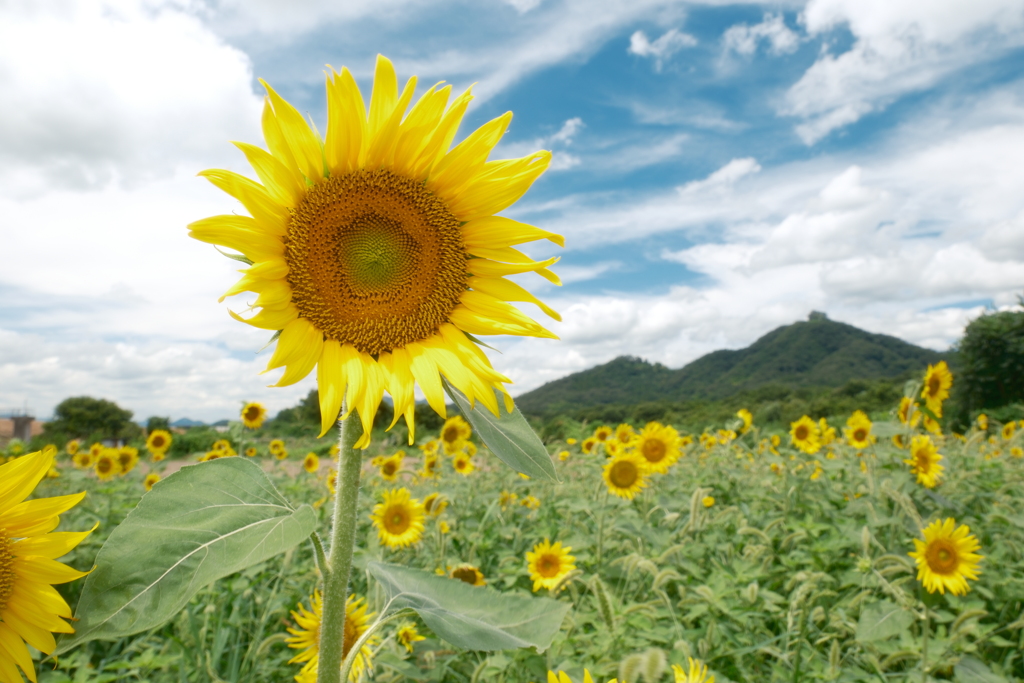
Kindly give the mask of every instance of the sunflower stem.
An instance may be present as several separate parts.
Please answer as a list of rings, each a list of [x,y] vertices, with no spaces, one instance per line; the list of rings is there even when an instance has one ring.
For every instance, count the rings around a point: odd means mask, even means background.
[[[344,657],[344,627],[346,616],[346,606],[356,527],[356,511],[360,482],[361,454],[353,448],[362,431],[356,414],[352,413],[340,421],[339,464],[333,525],[330,548],[330,555],[327,561],[328,570],[324,578],[323,620],[321,626],[317,680],[321,683],[341,683],[341,668]]]
[[[922,602],[924,610],[923,616],[922,637],[922,655],[921,659],[922,673],[922,683],[927,683],[928,677],[928,648],[929,626],[929,612],[927,604],[922,597]]]

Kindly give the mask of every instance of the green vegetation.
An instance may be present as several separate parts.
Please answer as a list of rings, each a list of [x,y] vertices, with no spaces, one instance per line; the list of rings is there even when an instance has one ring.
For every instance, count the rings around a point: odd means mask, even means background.
[[[138,437],[142,429],[132,422],[133,412],[120,407],[112,401],[82,396],[65,399],[54,410],[54,419],[44,425],[43,442],[62,445],[71,439],[78,438],[90,441],[99,441],[107,439],[122,439],[126,440]]]
[[[1024,403],[1024,311],[1006,311],[982,315],[966,327],[964,336],[958,345],[960,369],[956,393],[960,403],[960,421],[965,423],[978,412],[987,411],[997,414],[996,409],[1016,403]]]

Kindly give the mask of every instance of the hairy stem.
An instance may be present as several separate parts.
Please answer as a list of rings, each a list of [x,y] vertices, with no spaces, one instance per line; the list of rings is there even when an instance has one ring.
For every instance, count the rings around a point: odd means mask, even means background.
[[[348,590],[356,527],[356,507],[358,502],[361,455],[353,447],[362,432],[358,417],[353,413],[341,421],[339,444],[340,448],[336,498],[329,556],[327,560],[328,571],[324,578],[323,615],[321,626],[317,680],[321,683],[341,683],[341,667],[344,656],[344,628]]]

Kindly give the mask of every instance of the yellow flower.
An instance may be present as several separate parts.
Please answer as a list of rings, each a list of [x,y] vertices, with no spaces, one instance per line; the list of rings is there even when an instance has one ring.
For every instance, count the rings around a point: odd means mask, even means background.
[[[439,529],[442,534],[446,534],[450,532],[451,527],[446,521],[442,520],[439,523]]]
[[[407,652],[411,653],[414,647],[414,643],[425,640],[424,636],[420,635],[415,625],[407,622],[398,628],[395,635],[397,641],[406,648]]]
[[[745,408],[739,410],[736,414],[743,422],[740,433],[744,434],[749,431],[752,425],[753,417],[750,411]]]
[[[941,361],[934,366],[929,365],[926,372],[921,393],[927,407],[938,417],[942,417],[942,402],[949,397],[949,393],[953,380],[952,376],[945,361]]]
[[[936,435],[941,435],[942,431],[941,426],[937,421],[927,416],[923,416],[923,424],[926,430]]]
[[[165,430],[157,429],[150,433],[147,439],[146,448],[152,453],[165,453],[169,448],[172,442],[172,437],[170,433]]]
[[[847,421],[847,429],[844,430],[848,443],[855,448],[859,450],[865,449],[871,445],[872,441],[871,437],[872,423],[863,411],[856,410]]]
[[[399,451],[390,457],[383,459],[379,465],[379,474],[385,481],[392,482],[396,481],[399,473],[401,470],[405,455],[404,451]]]
[[[609,492],[619,497],[630,500],[648,484],[647,477],[649,466],[644,458],[634,451],[620,453],[608,460],[603,469],[603,477]]]
[[[911,467],[911,472],[917,476],[917,483],[929,488],[933,488],[939,483],[945,468],[938,462],[944,458],[938,451],[928,435],[913,436],[910,447],[911,458],[903,461]]]
[[[560,461],[565,462],[570,456],[570,452],[567,450],[560,450],[557,455]]]
[[[293,636],[285,639],[290,648],[302,650],[288,662],[306,664],[295,679],[300,683],[312,683],[316,681],[320,634],[320,628],[322,621],[322,601],[319,591],[315,591],[310,600],[311,609],[300,603],[297,611],[290,612],[297,626],[286,630]],[[374,613],[369,613],[364,599],[350,595],[346,602],[346,614],[343,629],[343,659],[368,628]],[[371,648],[379,642],[378,636],[371,636],[355,658],[349,676],[349,681],[354,683],[359,680],[366,669],[371,667],[373,652]]]
[[[622,444],[629,444],[637,434],[631,425],[624,423],[617,425],[614,434],[614,438]]]
[[[425,513],[424,507],[419,500],[411,498],[409,491],[405,487],[394,490],[385,491],[383,502],[375,505],[371,517],[373,526],[377,528],[379,540],[389,548],[399,548],[418,543],[424,530],[423,520]]]
[[[586,454],[592,454],[598,441],[595,437],[590,437],[583,440],[581,447],[581,451]]]
[[[80,451],[73,456],[72,460],[75,466],[81,469],[88,469],[93,467],[96,458],[91,451]]]
[[[781,464],[777,463],[771,463],[770,466],[771,471],[777,475],[782,476],[784,473],[784,469]]]
[[[898,418],[902,424],[914,427],[919,423],[923,414],[918,409],[917,403],[908,397],[902,397],[897,413]]]
[[[548,672],[547,683],[574,683],[564,671],[559,671],[558,674],[549,670]],[[582,683],[594,683],[592,678],[588,670],[584,668],[584,675]],[[617,679],[613,679],[607,682],[610,683],[617,683]]]
[[[714,683],[714,676],[709,674],[707,667],[702,662],[691,657],[687,657],[688,669],[684,669],[681,665],[673,665],[672,668],[674,675],[674,683]]]
[[[802,451],[809,454],[813,454],[820,450],[820,433],[817,425],[812,419],[805,415],[795,422],[791,423],[791,429],[790,433],[793,445]]]
[[[1024,450],[1020,447],[1011,447],[1010,452],[1011,456],[1017,458],[1024,458]]]
[[[318,471],[319,467],[319,458],[314,452],[309,452],[305,457],[303,461],[303,469],[308,473],[314,473]]]
[[[431,453],[425,451],[421,474],[424,478],[431,479],[436,478],[440,476],[440,456],[435,452]]]
[[[289,453],[286,449],[282,449],[273,454],[277,460],[282,461],[288,458]]]
[[[337,444],[333,444],[329,450],[329,454],[331,458],[337,460],[339,456],[340,450],[340,446]]]
[[[331,495],[336,494],[336,489],[338,473],[336,469],[331,468],[328,471],[325,481]]]
[[[414,76],[400,93],[392,62],[379,55],[368,114],[353,75],[346,69],[327,75],[327,130],[323,140],[306,122],[302,114],[264,83],[268,94],[262,123],[269,153],[253,145],[237,143],[260,177],[260,184],[228,171],[210,170],[201,174],[242,203],[252,216],[221,215],[190,224],[192,237],[239,251],[253,264],[224,297],[248,291],[259,295],[253,306],[260,311],[244,322],[262,329],[282,331],[267,369],[286,368],[277,386],[294,385],[316,368],[324,434],[333,425],[343,405],[359,414],[365,432],[356,446],[367,447],[375,413],[386,390],[394,398],[394,421],[404,415],[414,444],[415,386],[419,385],[431,407],[444,417],[446,398],[440,379],[442,375],[471,400],[498,414],[497,390],[511,411],[513,404],[503,385],[510,380],[494,370],[481,348],[466,335],[507,334],[554,338],[552,334],[507,302],[520,300],[536,304],[555,320],[559,315],[504,275],[534,272],[559,285],[549,268],[558,258],[534,262],[513,247],[542,238],[564,245],[562,237],[497,215],[519,199],[550,163],[551,153],[543,150],[517,160],[486,160],[511,122],[510,112],[484,125],[452,150],[448,149],[471,97],[468,91],[446,108],[452,87],[432,87],[406,112],[417,84]]]
[[[825,418],[819,418],[820,440],[822,445],[827,446],[833,443],[837,440],[837,435],[836,428],[829,426]]]
[[[282,439],[272,439],[269,444],[269,452],[273,455],[277,456],[279,452],[285,451],[285,445]]]
[[[94,470],[98,478],[102,481],[108,480],[120,473],[120,464],[119,453],[117,449],[108,448],[104,448],[97,459],[94,465]]]
[[[484,576],[478,567],[467,563],[463,563],[449,568],[448,574],[450,578],[460,580],[473,586],[482,586],[487,584]]]
[[[162,479],[158,473],[152,472],[146,476],[143,482],[144,487],[147,492],[151,490],[156,483]]]
[[[976,421],[979,431],[987,431],[988,427],[988,418],[986,414],[982,413],[977,416]]]
[[[504,510],[508,507],[515,504],[518,499],[518,494],[504,490],[499,495],[499,504],[502,510]]]
[[[574,445],[577,443],[577,439],[573,438],[569,438],[565,440],[568,445]]]
[[[87,575],[56,561],[79,544],[92,531],[48,533],[59,525],[59,515],[80,502],[85,497],[85,492],[57,497],[26,500],[54,463],[52,454],[37,452],[15,458],[0,466],[0,679],[7,683],[21,683],[18,666],[30,680],[35,681],[35,667],[25,642],[46,654],[52,653],[56,645],[52,633],[73,633],[74,629],[63,620],[72,618],[72,611],[58,592],[50,585],[70,582]]]
[[[520,501],[520,505],[529,509],[534,510],[539,509],[541,503],[539,499],[532,495],[528,495]]]
[[[118,461],[121,475],[126,474],[134,469],[137,464],[139,459],[138,454],[138,449],[128,446],[123,446],[118,451]]]
[[[425,513],[436,517],[443,513],[448,506],[448,502],[443,495],[435,492],[428,495],[424,498],[423,504]]]
[[[249,402],[243,408],[241,412],[241,418],[245,427],[252,429],[256,429],[262,426],[266,416],[267,412],[265,408],[262,404],[255,402]]]
[[[936,520],[923,530],[924,541],[914,539],[915,551],[908,554],[915,559],[918,567],[918,579],[931,594],[937,591],[944,594],[947,589],[954,595],[965,595],[969,589],[967,579],[976,580],[979,573],[978,564],[983,557],[975,553],[981,546],[975,536],[969,534],[969,527],[961,524],[958,528],[953,517],[945,520]]]
[[[452,462],[454,470],[462,475],[467,476],[475,470],[475,466],[470,456],[464,453],[460,453],[455,456]]]
[[[1005,440],[1009,440],[1013,438],[1016,430],[1016,422],[1011,421],[1004,424],[1001,431],[1002,438]]]
[[[446,454],[452,455],[462,448],[462,443],[470,438],[472,430],[469,424],[460,416],[456,415],[446,420],[440,431],[439,440]]]
[[[605,442],[614,436],[614,432],[610,426],[602,425],[595,429],[593,436],[598,442]]]
[[[715,503],[715,499],[711,496],[706,496],[702,498],[702,503],[705,508],[711,508]]]
[[[726,445],[733,441],[737,436],[736,432],[732,430],[719,429],[717,432],[717,440],[721,445]]]
[[[630,444],[643,458],[652,472],[665,473],[680,458],[680,440],[678,432],[672,426],[664,426],[656,422],[649,422]]]
[[[257,449],[252,446],[245,449],[244,453],[246,457],[255,457],[257,454]]]
[[[533,582],[533,591],[537,591],[541,588],[551,589],[557,586],[565,576],[576,568],[574,564],[575,557],[569,554],[571,547],[562,547],[561,542],[551,544],[547,538],[541,543],[537,544],[531,552],[527,552],[526,557],[530,577]]]

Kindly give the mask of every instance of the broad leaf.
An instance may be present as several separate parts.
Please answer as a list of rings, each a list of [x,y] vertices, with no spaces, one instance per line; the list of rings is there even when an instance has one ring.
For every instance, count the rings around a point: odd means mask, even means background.
[[[914,617],[909,611],[889,601],[881,601],[865,607],[861,613],[856,632],[856,639],[862,642],[867,642],[883,640],[901,633],[907,629],[913,621]]]
[[[407,608],[414,609],[433,632],[453,645],[472,650],[494,650],[535,647],[540,653],[549,647],[570,606],[557,600],[502,594],[488,587],[475,587],[458,580],[396,565],[372,562],[366,567],[382,586],[389,602],[389,611]]]
[[[954,666],[954,674],[955,680],[959,683],[1007,683],[1004,677],[992,672],[986,664],[974,657],[970,656],[966,656]]]
[[[543,444],[522,415],[516,406],[510,414],[505,409],[503,396],[498,395],[499,416],[495,416],[484,406],[478,404],[476,408],[472,407],[467,397],[445,380],[445,389],[458,406],[481,439],[496,456],[516,471],[534,477],[540,477],[558,481],[551,458]]]
[[[233,457],[187,466],[158,483],[108,538],[96,557],[96,568],[87,578],[76,611],[75,634],[61,639],[57,654],[92,639],[114,639],[157,627],[176,615],[201,588],[220,578],[259,563],[304,541],[315,529],[316,517],[309,505],[294,510],[257,465],[242,458]]]

